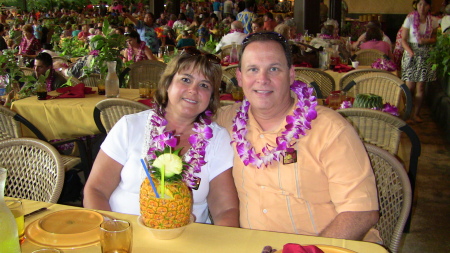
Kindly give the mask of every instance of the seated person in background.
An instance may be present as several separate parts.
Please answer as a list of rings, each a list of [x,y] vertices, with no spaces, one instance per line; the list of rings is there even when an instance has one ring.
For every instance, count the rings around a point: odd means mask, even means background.
[[[369,23],[365,25],[367,30],[368,29],[373,28],[377,28],[381,30],[382,34],[382,41],[384,41],[388,43],[389,47],[393,48],[392,47],[392,45],[391,41],[388,36],[387,37],[381,29],[381,23],[378,21],[370,21]],[[352,44],[352,46],[353,50],[357,50],[359,47],[363,42],[367,41],[366,36],[366,32],[360,36],[356,42]]]
[[[312,39],[310,43],[310,45],[316,48],[320,48],[321,47],[326,48],[330,48],[334,45],[338,45],[339,54],[342,58],[347,59],[349,59],[351,55],[350,56],[351,53],[345,45],[345,42],[338,37],[337,38],[335,34],[336,28],[332,25],[325,25],[321,30],[321,34],[317,37]],[[310,52],[310,49],[305,50]]]
[[[252,33],[255,33],[264,31],[263,25],[264,27],[264,22],[262,18],[257,18],[252,20]]]
[[[244,33],[244,29],[243,25],[241,21],[235,21],[231,23],[231,28],[230,32],[222,37],[219,43],[218,43],[216,47],[216,51],[218,51],[223,47],[229,45],[231,45],[233,42],[239,45],[241,44],[244,39],[244,38],[248,35]]]
[[[129,61],[137,62],[145,60],[157,60],[157,59],[152,52],[146,45],[145,41],[141,41],[140,36],[137,31],[133,31],[126,35],[127,36],[127,40],[126,40],[128,47],[125,49],[124,62]]]
[[[287,40],[289,40],[290,36],[290,27],[288,25],[284,24],[280,24],[275,27],[274,32],[275,32],[281,35]]]
[[[195,40],[191,38],[189,33],[187,33],[189,32],[185,30],[181,32],[182,36],[182,37],[178,42],[176,47],[179,49],[187,46],[191,46],[195,47],[196,45],[196,44]]]
[[[83,40],[87,40],[89,35],[91,35],[89,31],[90,28],[88,24],[86,24],[82,26],[82,30],[78,33],[77,37],[79,38],[77,39]]]
[[[297,35],[297,26],[294,20],[294,19],[290,18],[292,19],[285,19],[284,24],[286,24],[289,28],[289,38],[287,38],[285,39],[291,40],[296,39]]]
[[[367,30],[365,37],[365,42],[364,42],[360,45],[360,49],[374,49],[378,50],[382,52],[391,59],[393,58],[392,51],[390,46],[387,42],[383,41],[382,40],[383,33],[380,28],[372,27]]]
[[[40,75],[45,75],[47,70],[50,70],[49,74],[46,80],[47,87],[47,91],[51,91],[61,87],[61,86],[67,82],[67,80],[60,74],[53,69],[53,63],[52,58],[49,53],[41,52],[36,56],[34,66],[34,72],[33,76],[37,79]]]
[[[277,21],[275,21],[272,13],[270,12],[266,12],[263,17],[264,23],[263,29],[266,31],[274,31],[275,27],[278,25]]]
[[[22,40],[20,44],[19,54],[25,57],[32,58],[36,57],[36,56],[41,50],[41,43],[33,34],[33,27],[31,24],[27,24],[22,27],[23,35]]]

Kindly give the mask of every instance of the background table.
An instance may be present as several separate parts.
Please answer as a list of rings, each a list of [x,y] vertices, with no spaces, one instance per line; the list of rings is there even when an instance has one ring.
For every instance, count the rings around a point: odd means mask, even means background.
[[[70,98],[43,100],[37,100],[36,96],[30,97],[13,102],[11,108],[29,121],[39,129],[48,140],[71,138],[97,134],[100,133],[95,123],[93,116],[95,105],[102,100],[107,99],[104,95],[100,95],[96,94],[87,94],[85,98]],[[120,89],[120,98],[135,100],[139,100],[139,93],[138,89]],[[35,137],[34,134],[25,127],[23,127],[23,133],[24,137]],[[96,91],[97,87],[92,89]]]
[[[264,246],[269,245],[280,250],[287,243],[310,244],[318,244],[338,246],[353,250],[360,253],[387,253],[388,251],[381,246],[377,244],[367,242],[299,235],[235,228],[224,227],[209,225],[195,223],[187,227],[183,234],[178,238],[171,240],[157,240],[144,228],[137,224],[137,216],[111,212],[101,211],[101,213],[120,219],[127,220],[132,223],[133,233],[133,253],[148,252],[162,252],[166,253],[177,252],[181,253],[192,252],[241,253],[261,252]],[[25,214],[43,207],[48,207],[47,211],[27,217],[24,224],[26,226],[35,220],[43,217],[52,212],[67,209],[76,209],[76,207],[27,200],[23,200]],[[97,253],[101,251],[98,243],[94,245],[82,248],[72,249],[63,249],[64,252],[84,252],[88,253],[93,252]],[[43,247],[35,244],[26,239],[22,246],[22,252],[26,253]]]

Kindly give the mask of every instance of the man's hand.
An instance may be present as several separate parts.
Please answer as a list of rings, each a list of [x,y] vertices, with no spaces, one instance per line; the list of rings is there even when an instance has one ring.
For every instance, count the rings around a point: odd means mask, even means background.
[[[334,220],[319,234],[319,236],[326,237],[344,239],[358,240],[362,240],[367,232],[375,225],[378,220],[379,216],[379,211],[362,211],[360,212],[345,212],[338,214]]]

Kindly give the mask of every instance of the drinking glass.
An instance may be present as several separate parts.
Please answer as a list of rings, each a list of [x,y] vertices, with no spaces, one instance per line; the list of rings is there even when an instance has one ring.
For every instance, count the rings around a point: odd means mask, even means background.
[[[115,252],[126,253],[131,252],[132,233],[132,229],[131,225],[128,221],[122,220],[107,220],[100,224],[100,240],[102,251],[104,253]]]
[[[24,223],[24,214],[22,202],[19,200],[5,200],[6,204],[11,211],[14,217],[17,224],[19,240],[22,243],[24,239],[24,232],[25,228]]]
[[[149,98],[151,95],[151,83],[149,82],[139,82],[139,92],[140,98]]]

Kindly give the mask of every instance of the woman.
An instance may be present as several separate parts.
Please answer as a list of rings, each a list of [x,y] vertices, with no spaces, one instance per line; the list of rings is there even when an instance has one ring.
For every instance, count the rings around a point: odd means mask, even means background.
[[[383,33],[380,28],[374,27],[372,27],[367,30],[365,37],[365,42],[364,42],[360,45],[360,49],[375,49],[382,52],[391,59],[393,58],[392,52],[389,43],[383,41]]]
[[[178,20],[174,22],[172,29],[175,30],[176,33],[179,34],[187,27],[189,27],[190,23],[187,19],[184,13],[180,13],[178,16]]]
[[[41,51],[41,44],[39,40],[33,35],[33,28],[31,24],[27,24],[22,27],[23,35],[22,41],[21,41],[19,50],[19,54],[25,57],[30,58],[35,58],[37,54]]]
[[[128,47],[125,51],[125,57],[124,62],[129,61],[138,62],[144,60],[157,60],[157,59],[153,54],[149,48],[147,47],[145,42],[141,41],[139,34],[135,31],[131,31],[127,36],[127,43]]]
[[[169,62],[160,80],[155,98],[156,108],[139,113],[125,116],[115,125],[106,138],[94,163],[93,168],[84,190],[84,207],[89,208],[135,214],[139,215],[139,192],[141,183],[146,177],[139,159],[145,158],[149,149],[154,148],[150,134],[155,127],[150,121],[156,116],[163,118],[168,122],[165,131],[173,132],[179,139],[176,149],[185,147],[180,153],[184,154],[190,146],[188,140],[195,130],[200,131],[199,127],[206,127],[200,122],[200,118],[208,117],[208,111],[215,112],[219,105],[219,98],[218,89],[220,85],[222,73],[219,59],[211,54],[204,54],[195,49],[190,48],[185,50]],[[193,190],[193,213],[196,217],[196,222],[208,223],[208,208],[216,225],[233,226],[238,228],[238,199],[231,172],[233,151],[230,145],[230,138],[226,130],[220,127],[216,123],[212,123],[208,126],[212,128],[213,136],[209,141],[205,151],[205,156],[206,165],[201,166],[201,172],[194,175],[202,179],[198,190]]]
[[[424,83],[436,80],[436,73],[431,68],[431,63],[426,62],[428,60],[430,51],[436,42],[436,33],[438,25],[437,19],[433,18],[430,13],[431,0],[417,0],[417,10],[412,13],[412,15],[408,15],[402,26],[402,46],[404,49],[401,65],[402,69],[402,79],[405,80],[412,94],[415,94],[413,114],[412,112],[411,120],[419,123],[423,121],[420,117],[420,110],[422,105],[424,92]]]

